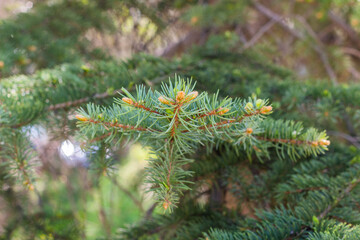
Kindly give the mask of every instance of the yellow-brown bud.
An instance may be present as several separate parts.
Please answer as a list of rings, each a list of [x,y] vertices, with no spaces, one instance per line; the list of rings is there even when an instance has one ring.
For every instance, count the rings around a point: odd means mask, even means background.
[[[177,93],[176,100],[178,102],[182,102],[184,100],[185,96],[185,92],[184,91],[180,91]]]
[[[314,147],[316,147],[320,144],[316,141],[312,141],[314,142],[311,142],[311,145]]]
[[[229,111],[229,109],[227,108],[219,108],[218,116],[219,115],[223,115]]]
[[[35,52],[37,49],[37,47],[33,45],[30,45],[28,48],[29,51],[31,52]]]
[[[172,101],[165,98],[166,97],[161,96],[157,99],[162,103],[168,105],[172,104]]]
[[[188,102],[194,99],[198,96],[198,92],[196,91],[192,91],[194,92],[190,92],[187,96],[186,95],[185,102]]]
[[[163,204],[163,208],[166,210],[167,210],[171,203],[172,202],[167,202],[166,200]]]
[[[135,104],[134,103],[132,100],[132,99],[125,97],[121,99],[123,100],[121,101],[123,101],[131,105]]]
[[[253,129],[251,128],[247,128],[246,131],[247,134],[251,134],[253,131]]]
[[[29,190],[32,191],[35,189],[33,184],[29,184],[28,187]]]
[[[323,139],[319,141],[319,144],[322,146],[326,146],[330,145],[330,141],[325,139]]]
[[[265,106],[261,108],[260,111],[261,114],[267,114],[271,112],[272,111],[272,107],[270,106]]]
[[[0,61],[0,68],[1,70],[4,66],[5,65],[3,61]]]
[[[197,16],[193,16],[191,19],[191,23],[194,24],[198,22],[198,17]]]
[[[74,117],[80,121],[86,121],[89,119],[81,115],[75,115],[76,116]]]

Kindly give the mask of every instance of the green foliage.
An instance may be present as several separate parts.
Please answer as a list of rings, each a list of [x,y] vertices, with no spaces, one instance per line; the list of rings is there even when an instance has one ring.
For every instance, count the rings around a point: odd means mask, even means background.
[[[273,47],[259,44],[255,51],[244,49],[242,31],[245,31],[245,38],[254,36],[246,23],[257,24],[256,19],[265,20],[254,12],[254,2],[236,1],[159,1],[152,3],[132,1],[60,1],[37,3],[32,11],[1,22],[0,35],[1,77],[0,88],[0,175],[1,199],[12,212],[0,239],[19,239],[25,237],[39,239],[79,239],[85,237],[86,219],[97,219],[98,228],[107,239],[355,239],[359,234],[360,215],[357,201],[360,197],[359,180],[360,176],[358,135],[360,130],[360,84],[341,84],[334,86],[315,79],[296,81],[292,72],[275,65],[266,58]],[[150,148],[152,153],[147,165],[145,181],[152,199],[161,203],[160,209],[150,208],[139,222],[121,229],[120,233],[110,236],[115,230],[106,228],[106,215],[115,212],[114,208],[92,210],[92,201],[117,201],[119,196],[110,199],[84,194],[102,186],[102,177],[112,181],[122,157],[121,148],[137,141]],[[133,26],[146,44],[156,37],[143,29],[155,28],[153,32],[160,33],[166,28],[164,22],[176,22],[178,17],[211,35],[201,46],[196,46],[178,58],[166,59],[146,54],[137,54],[122,62],[113,61],[104,51],[95,50],[84,36],[90,30],[110,32],[118,25],[123,32],[130,31],[127,26]],[[38,179],[41,171],[51,170],[55,175],[64,170],[38,164],[41,155],[30,140],[31,127],[42,126],[56,139],[71,139],[77,133],[79,142],[86,139],[90,183],[82,178],[69,180],[72,184],[66,191],[61,177],[43,183]],[[334,6],[341,8],[339,12],[352,18],[360,7],[342,7],[339,1],[296,1],[291,3],[277,2],[276,13],[295,5],[294,12],[306,12],[317,17],[325,16],[321,21],[308,20],[313,28],[320,31],[323,26],[332,26],[326,13]],[[304,38],[293,46],[295,56],[309,52],[314,41],[299,20],[289,17],[289,23],[306,33]],[[338,61],[329,61],[338,75],[342,74],[344,66],[355,66],[354,61],[326,47],[325,52]],[[275,28],[264,36],[266,45],[286,39],[284,33]],[[200,94],[190,100],[185,97],[195,96],[194,85],[177,77],[175,81],[164,84],[175,73],[186,79],[193,79]],[[322,77],[323,66],[317,61],[311,61],[309,71]],[[271,118],[264,117],[272,111],[261,113],[262,107],[269,107],[269,101],[274,110]],[[327,135],[311,127],[327,130],[332,143],[327,153]],[[77,113],[79,121],[74,120],[75,111],[80,105],[84,109]],[[177,9],[176,20],[168,18],[173,13],[173,9]],[[184,99],[176,102],[180,92],[184,92]],[[123,94],[122,99],[110,99],[119,93]],[[136,19],[148,19],[143,26]],[[273,53],[270,60],[279,61]],[[308,54],[313,60],[319,57]],[[54,181],[62,187],[54,187]]]
[[[0,21],[0,34],[2,37],[0,41],[0,56],[4,66],[1,70],[1,76],[8,76],[14,73],[31,73],[36,69],[47,67],[53,67],[59,63],[70,62],[77,62],[85,58],[90,59],[103,58],[104,54],[99,54],[99,52],[90,50],[87,42],[82,39],[82,35],[90,28],[103,29],[110,29],[113,27],[110,20],[103,11],[99,10],[97,1],[93,1],[89,4],[85,4],[80,1],[61,1],[49,6],[46,4],[36,4],[33,12],[20,14],[14,19]]]
[[[151,190],[155,192],[157,200],[162,203],[165,210],[170,207],[176,206],[183,191],[189,190],[187,178],[192,174],[182,168],[191,162],[185,157],[201,145],[229,143],[243,148],[250,157],[253,150],[269,157],[267,148],[274,147],[280,157],[285,158],[285,153],[293,159],[303,156],[316,155],[324,152],[329,144],[325,133],[318,133],[314,128],[302,133],[302,126],[293,122],[273,121],[261,121],[265,116],[271,113],[272,107],[267,105],[267,101],[256,99],[243,100],[227,98],[219,101],[217,93],[211,96],[206,93],[197,94],[191,81],[175,77],[175,82],[171,82],[162,85],[162,91],[147,91],[142,87],[137,87],[136,96],[134,96],[126,90],[122,89],[126,97],[114,101],[118,104],[106,109],[89,104],[86,111],[80,110],[76,116],[78,120],[81,134],[86,135],[90,138],[90,143],[97,139],[101,139],[108,143],[116,138],[118,143],[124,135],[130,139],[139,140],[150,147],[156,157],[151,160],[147,172],[147,182],[151,184]],[[272,142],[275,144],[264,144],[264,142]]]

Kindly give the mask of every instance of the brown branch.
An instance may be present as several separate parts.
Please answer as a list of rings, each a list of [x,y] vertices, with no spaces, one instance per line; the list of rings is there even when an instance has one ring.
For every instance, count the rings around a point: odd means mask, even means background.
[[[295,193],[299,193],[307,191],[313,191],[325,189],[328,189],[328,187],[324,187],[326,186],[322,187],[311,187],[302,189],[298,189],[291,191],[286,191],[285,194],[287,195]]]
[[[340,196],[334,201],[334,204],[330,205],[320,214],[318,218],[321,219],[327,216],[330,212],[332,210],[338,205],[340,201],[350,193],[353,189],[354,188],[360,183],[360,179],[359,177],[356,181],[349,183],[348,187],[344,190]]]
[[[111,132],[107,133],[98,137],[92,139],[88,142],[91,143],[96,142],[101,140],[111,135]]]
[[[221,122],[216,123],[198,127],[199,130],[201,130],[216,127],[223,127],[225,125],[233,123],[237,123],[241,122],[244,118],[252,116],[259,114],[260,114],[260,111],[258,110],[252,113],[248,114],[247,114],[238,119],[235,119],[225,120]],[[189,130],[183,130],[182,133],[190,132],[189,131]]]
[[[292,139],[283,139],[271,138],[267,138],[259,136],[253,136],[256,138],[262,141],[265,141],[279,143],[288,143],[296,145],[301,145],[305,144],[310,145],[313,143],[311,141],[307,141]]]
[[[296,37],[301,39],[304,37],[300,32],[296,31],[288,26],[284,20],[284,17],[281,16],[267,8],[263,5],[257,2],[253,2],[254,7],[261,13],[267,17],[271,19],[272,19],[284,29]]]
[[[271,19],[272,19],[280,26],[285,30],[297,38],[305,41],[305,37],[302,33],[291,28],[286,24],[283,17],[267,8],[263,5],[257,2],[253,2],[254,7],[261,13]],[[317,44],[311,44],[310,47],[318,53],[321,60],[328,75],[330,79],[334,85],[337,85],[336,76],[336,75],[330,64],[327,56],[324,50]]]
[[[331,131],[327,131],[327,132],[329,136],[333,136],[340,137],[346,140],[352,144],[359,149],[360,149],[360,141],[355,137],[341,132]]]
[[[169,58],[182,53],[190,47],[194,45],[195,44],[200,44],[205,42],[209,36],[210,34],[210,30],[208,29],[202,29],[200,30],[196,29],[191,31],[184,37],[177,42],[168,46],[160,55],[160,56]]]
[[[360,51],[354,48],[346,47],[342,47],[344,48],[341,48],[344,53],[347,54],[351,55],[360,59]]]
[[[244,50],[251,47],[267,32],[273,27],[276,22],[274,19],[271,19],[271,20],[261,27],[257,33],[249,40],[251,41],[246,42],[243,47]]]
[[[124,193],[129,197],[131,198],[134,203],[139,209],[142,212],[144,212],[144,209],[141,202],[127,189],[120,185],[116,178],[112,177],[110,177],[111,181]]]
[[[134,107],[143,109],[144,110],[149,112],[158,114],[159,115],[164,115],[160,113],[155,110],[149,109],[151,108],[146,107],[143,105],[136,102],[132,104]]]
[[[51,111],[55,111],[55,110],[67,108],[77,106],[82,104],[88,102],[93,99],[102,99],[110,97],[116,95],[114,94],[110,94],[107,92],[103,92],[105,93],[96,94],[91,97],[87,97],[76,100],[66,102],[53,105],[51,105],[43,110],[42,112]],[[35,118],[33,118],[26,121],[16,124],[8,126],[1,124],[0,123],[0,127],[7,127],[16,129],[26,125],[32,122]],[[123,90],[119,89],[117,90],[113,91],[115,92],[120,92]]]
[[[339,16],[334,13],[335,12],[330,11],[328,14],[329,17],[331,21],[343,30],[349,37],[352,42],[358,47],[360,47],[360,35],[348,24]]]
[[[216,109],[211,111],[197,116],[196,119],[204,118],[205,117],[219,114],[218,111],[219,113],[220,109]],[[193,119],[187,119],[189,121]]]
[[[174,110],[175,113],[174,118],[174,123],[171,130],[171,137],[174,137],[175,135],[175,131],[179,123],[179,119],[178,112],[180,110],[181,104],[177,104],[177,105]]]
[[[84,122],[90,122],[94,124],[101,124],[105,126],[106,127],[116,127],[121,128],[127,130],[147,131],[156,132],[154,131],[161,132],[158,130],[149,128],[137,127],[130,125],[125,125],[117,123],[113,123],[107,122],[98,121],[91,119],[87,119],[85,120],[81,120]]]
[[[319,55],[327,73],[330,78],[333,82],[334,86],[335,85],[337,84],[336,79],[337,78],[335,72],[331,66],[327,55],[324,49],[324,46],[319,38],[315,32],[303,17],[298,16],[297,18],[303,25],[311,37],[315,40],[316,44],[312,45],[312,47]]]
[[[116,95],[114,94],[110,94],[107,92],[103,92],[105,93],[96,94],[91,97],[87,97],[76,100],[66,102],[53,105],[49,106],[46,110],[52,111],[55,110],[60,109],[77,106],[82,104],[88,102],[93,99],[102,99],[110,97]],[[120,89],[116,90],[113,92],[116,93],[123,91]]]

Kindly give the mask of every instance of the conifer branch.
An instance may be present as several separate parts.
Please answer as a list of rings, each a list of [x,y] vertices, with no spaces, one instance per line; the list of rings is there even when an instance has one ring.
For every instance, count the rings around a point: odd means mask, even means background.
[[[257,115],[261,113],[261,111],[259,110],[257,110],[253,112],[245,115],[237,119],[231,119],[218,122],[214,124],[210,124],[203,126],[198,127],[199,130],[202,130],[212,128],[219,128],[224,127],[224,124],[225,125],[229,125],[233,123],[241,123],[245,118]],[[213,115],[223,115],[216,112],[216,110],[214,110],[206,114],[204,114],[199,117],[200,118]],[[189,130],[183,130],[182,133],[190,132],[189,131]],[[226,110],[225,114],[227,112]],[[225,127],[229,127],[227,126],[225,126]],[[220,110],[223,111],[225,110]]]
[[[310,141],[291,139],[285,139],[271,138],[267,138],[260,136],[253,136],[256,138],[262,141],[265,141],[277,143],[287,143],[297,145],[305,145],[303,144],[314,146],[312,147],[322,146],[326,146],[330,145],[330,141],[326,140],[314,141]]]
[[[333,204],[329,205],[319,216],[319,217],[317,218],[322,219],[328,215],[340,202],[343,199],[348,195],[349,195],[352,190],[360,183],[360,178],[359,178],[354,181],[350,182],[346,188],[344,190],[341,195],[337,197]]]
[[[108,133],[102,135],[89,140],[89,143],[92,143],[97,142],[104,139],[112,134],[112,132],[108,132]]]
[[[136,102],[135,103],[132,99],[125,97],[121,99],[123,100],[121,101],[123,101],[136,108],[142,109],[151,113],[155,113],[159,115],[164,115],[162,114],[157,111],[144,106],[143,104]]]
[[[108,130],[109,130],[108,127],[112,127],[119,128],[126,130],[142,131],[159,132],[161,131],[154,129],[150,128],[138,127],[130,125],[126,125],[118,123],[105,122],[87,118],[81,115],[76,115],[76,118],[81,121],[84,122],[89,122],[89,123],[102,125]]]
[[[62,103],[60,103],[53,105],[49,106],[46,110],[51,111],[72,107],[78,106],[85,103],[89,102],[91,100],[99,99],[103,99],[114,96],[115,94],[113,93],[120,93],[123,91],[120,89],[118,89],[111,92],[107,91],[103,93],[98,93],[94,95],[91,97],[86,97],[79,99]]]
[[[246,101],[227,98],[221,101],[217,99],[217,95],[210,97],[205,93],[199,95],[189,81],[176,77],[175,83],[164,84],[161,92],[146,91],[143,87],[137,87],[136,98],[125,89],[122,90],[127,96],[115,101],[119,104],[107,109],[92,105],[88,105],[88,114],[81,110],[76,117],[80,122],[103,126],[107,131],[111,127],[132,131],[140,139],[144,139],[158,157],[151,159],[147,172],[148,176],[147,182],[151,184],[151,188],[156,194],[157,199],[162,205],[165,210],[174,208],[179,201],[179,196],[185,190],[189,189],[191,173],[183,168],[192,161],[185,158],[185,154],[193,151],[203,142],[212,142],[219,140],[237,145],[243,145],[248,155],[252,152],[252,149],[258,149],[257,155],[263,154],[267,156],[267,149],[272,145],[261,143],[257,141],[252,141],[252,137],[265,141],[273,142],[275,144],[284,143],[276,146],[276,151],[287,152],[293,160],[302,155],[316,154],[324,151],[330,143],[326,138],[326,134],[312,129],[301,135],[302,125],[291,122],[279,122],[269,121],[263,126],[265,130],[260,129],[264,118],[272,112],[272,108],[265,99],[250,99]],[[103,129],[85,124],[79,124],[83,133],[100,132],[104,135],[91,139],[88,144],[112,136],[115,132],[103,134]],[[206,134],[198,130],[213,130],[226,127],[230,130],[218,131],[211,131]],[[289,143],[299,146],[296,148],[285,145]],[[141,134],[148,131],[153,134]],[[292,139],[287,138],[295,133]],[[205,109],[214,109],[209,112]],[[255,135],[264,132],[261,136]]]

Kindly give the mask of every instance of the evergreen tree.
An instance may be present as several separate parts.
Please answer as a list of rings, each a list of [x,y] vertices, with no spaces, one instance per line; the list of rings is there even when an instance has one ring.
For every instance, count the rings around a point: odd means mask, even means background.
[[[85,216],[88,212],[88,193],[98,188],[103,179],[109,179],[137,205],[143,214],[143,219],[115,232],[111,228],[107,217],[113,209],[99,209],[99,219],[107,239],[358,239],[360,235],[360,151],[359,134],[360,128],[360,84],[351,82],[343,83],[348,75],[356,79],[358,61],[353,50],[358,42],[356,15],[360,8],[354,1],[297,1],[275,4],[264,1],[157,1],[151,4],[140,1],[64,1],[36,1],[32,11],[1,21],[0,28],[0,186],[1,217],[7,216],[6,223],[0,223],[0,239],[87,239]],[[123,187],[115,178],[124,149],[136,142],[152,151],[144,174],[136,185],[145,185],[154,204],[146,208],[137,193]],[[66,176],[61,165],[54,165],[60,156],[39,148],[32,138],[35,129],[43,129],[56,141],[76,138],[80,143],[87,160],[84,166],[70,169]],[[134,52],[145,51],[122,61],[115,60],[115,54],[104,47],[96,50],[93,40],[85,37],[92,29],[101,34],[115,34],[114,30],[132,24]],[[281,64],[299,71],[293,60],[306,49],[312,54],[306,54],[306,69],[314,76],[329,77],[331,84],[326,80],[298,80],[298,74],[272,63],[276,39],[293,40],[298,41],[292,48],[295,52],[280,60]],[[162,57],[154,56],[155,49],[164,44],[166,37],[175,33],[189,35],[163,49]],[[256,34],[251,35],[252,14],[258,14]],[[191,30],[179,26],[178,19],[191,25]],[[322,30],[326,25],[328,29],[318,36],[311,29]],[[285,25],[281,15],[287,13],[290,20]],[[310,18],[292,16],[295,11],[301,16],[315,15]],[[263,47],[262,41],[270,43],[270,47]],[[104,202],[105,196],[100,195],[100,202]]]

